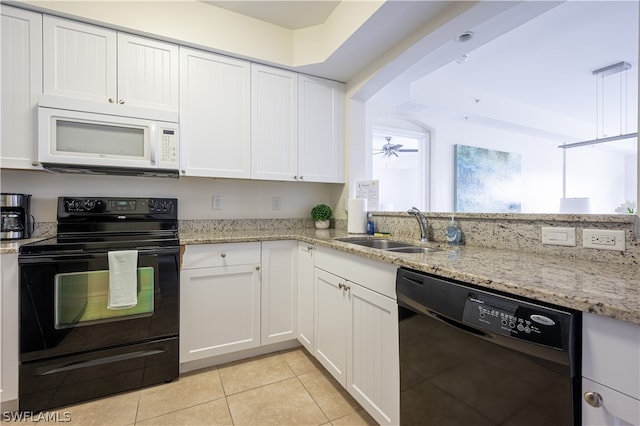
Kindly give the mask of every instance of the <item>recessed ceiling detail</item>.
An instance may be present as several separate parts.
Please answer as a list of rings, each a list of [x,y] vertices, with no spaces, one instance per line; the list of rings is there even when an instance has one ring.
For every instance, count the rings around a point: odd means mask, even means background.
[[[312,0],[308,1],[236,1],[216,1],[212,0],[202,2],[218,7],[248,16],[292,30],[323,24],[340,3],[340,1],[316,1]]]

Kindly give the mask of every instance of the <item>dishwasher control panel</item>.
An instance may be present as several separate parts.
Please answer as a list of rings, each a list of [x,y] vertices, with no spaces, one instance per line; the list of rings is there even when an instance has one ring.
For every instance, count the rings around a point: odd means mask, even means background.
[[[557,313],[545,308],[477,291],[470,290],[465,303],[463,313],[463,322],[478,328],[495,333],[549,346],[562,348],[562,323]]]

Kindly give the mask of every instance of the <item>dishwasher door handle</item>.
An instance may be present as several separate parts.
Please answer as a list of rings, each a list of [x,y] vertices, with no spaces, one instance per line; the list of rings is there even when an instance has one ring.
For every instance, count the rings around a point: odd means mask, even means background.
[[[468,325],[452,319],[430,310],[427,310],[428,314],[434,318],[451,326],[461,330],[475,335],[481,337],[486,338],[490,338],[491,334],[484,332],[484,331]]]

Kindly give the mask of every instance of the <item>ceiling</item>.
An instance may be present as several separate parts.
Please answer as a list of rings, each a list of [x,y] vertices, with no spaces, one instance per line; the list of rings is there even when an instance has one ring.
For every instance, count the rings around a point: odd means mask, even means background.
[[[441,31],[407,46],[414,56],[413,60],[397,61],[395,75],[386,79],[367,99],[391,114],[417,118],[423,122],[431,116],[442,115],[475,121],[480,124],[533,134],[564,142],[580,140],[594,135],[596,100],[595,80],[591,71],[624,60],[633,66],[625,75],[626,92],[629,96],[625,101],[624,109],[628,116],[623,133],[637,131],[638,55],[638,1],[603,1],[534,2],[482,2],[451,26],[458,33],[473,31],[473,40],[467,44],[452,42],[454,33]],[[410,37],[449,8],[461,5],[450,1],[388,1],[324,62],[295,68],[299,71],[347,82],[390,49]],[[297,29],[324,23],[340,2],[336,1],[264,1],[205,1],[207,3],[290,29]],[[621,93],[620,85],[607,83],[610,93]],[[519,15],[514,11],[518,8],[538,9]],[[620,76],[611,76],[604,81],[620,81]],[[580,135],[566,128],[584,130]],[[620,101],[614,118],[621,114]],[[460,60],[462,53],[468,56],[466,61]]]
[[[293,30],[318,25],[324,23],[341,1],[331,1],[327,0],[317,1],[312,0],[304,1],[282,1],[254,0],[240,1],[237,0],[233,1],[202,1],[205,3],[267,22],[286,28]]]

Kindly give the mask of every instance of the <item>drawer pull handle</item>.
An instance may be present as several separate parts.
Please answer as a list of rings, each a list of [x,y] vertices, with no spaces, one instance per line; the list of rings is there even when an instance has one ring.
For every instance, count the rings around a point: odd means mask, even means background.
[[[585,392],[584,397],[585,401],[591,406],[597,408],[602,407],[603,403],[603,399],[601,395],[599,393],[595,392]]]

